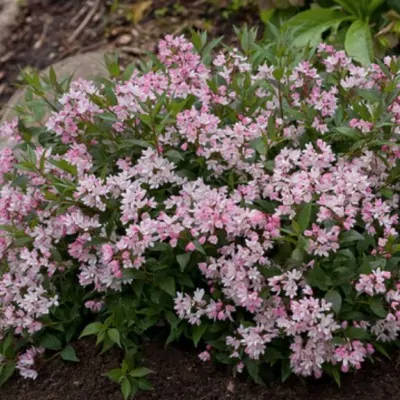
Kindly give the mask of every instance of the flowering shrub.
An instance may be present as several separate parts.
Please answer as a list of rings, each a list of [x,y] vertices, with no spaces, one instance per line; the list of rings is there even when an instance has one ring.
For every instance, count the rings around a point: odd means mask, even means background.
[[[105,351],[116,344],[127,354],[120,368],[109,372],[109,377],[120,384],[125,397],[150,386],[145,377],[150,371],[136,364],[137,347],[142,337],[167,336],[167,343],[189,337],[199,349],[201,359],[232,364],[238,373],[245,369],[257,383],[278,372],[283,380],[291,374],[320,377],[324,371],[339,380],[339,373],[359,369],[366,360],[396,341],[400,328],[400,293],[398,220],[400,136],[399,60],[390,58],[366,68],[355,65],[344,53],[322,43],[316,51],[292,54],[278,43],[275,47],[255,43],[253,30],[240,33],[243,52],[231,48],[211,56],[219,41],[208,43],[205,35],[194,34],[192,44],[183,37],[167,37],[159,43],[159,57],[122,73],[113,59],[107,61],[112,78],[95,83],[81,80],[57,82],[53,70],[43,82],[35,75],[26,77],[30,85],[21,120],[2,125],[1,136],[15,143],[1,150],[0,242],[1,264],[0,297],[1,370],[3,383],[16,367],[24,377],[35,378],[34,362],[46,348],[60,353],[65,360],[78,361],[70,342],[80,336],[95,335]],[[36,122],[44,116],[44,104],[54,109],[44,124]]]

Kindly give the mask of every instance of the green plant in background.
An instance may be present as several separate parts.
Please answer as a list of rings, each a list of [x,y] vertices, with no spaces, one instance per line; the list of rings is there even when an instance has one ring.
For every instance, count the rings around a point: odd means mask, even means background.
[[[398,44],[398,35],[400,31],[400,17],[394,9],[388,13],[390,4],[384,0],[335,0],[331,2],[323,2],[321,7],[317,4],[309,10],[301,12],[286,22],[285,27],[296,31],[296,37],[294,45],[301,46],[308,44],[315,45],[321,41],[323,34],[329,31],[331,42],[343,42],[346,50],[349,55],[361,63],[366,64],[370,63],[376,55],[381,55],[384,51]]]
[[[279,21],[287,19],[293,16],[297,12],[300,7],[304,7],[306,2],[305,0],[259,0],[258,4],[260,12],[260,16],[261,20],[265,23],[271,22],[275,24],[279,24]]]
[[[258,17],[266,26],[265,33],[267,37],[271,34],[271,25],[280,29],[293,31],[295,39],[292,45],[302,47],[308,44],[314,46],[323,40],[340,47],[344,47],[349,56],[363,64],[368,64],[373,61],[375,57],[381,58],[389,53],[395,53],[400,40],[400,0],[208,0],[204,5],[204,12],[211,12],[215,25],[215,18],[236,19],[241,18],[245,15],[257,24]],[[137,24],[147,15],[153,12],[156,18],[163,19],[170,11],[175,15],[183,15],[189,11],[179,2],[175,2],[172,7],[159,6],[153,0],[142,0],[135,2],[114,0],[110,12],[124,15],[129,22]]]
[[[393,51],[399,43],[400,35],[400,1],[396,0],[317,0],[313,1],[305,0],[233,0],[218,3],[226,15],[230,16],[245,9],[257,11],[262,22],[293,31],[295,38],[293,45],[302,47],[308,44],[314,46],[324,39],[338,46],[344,46],[349,56],[363,64],[368,64],[376,57],[382,57],[386,54]],[[268,28],[266,35],[271,34]]]
[[[400,36],[400,1],[396,0],[317,0],[313,1],[307,0],[244,0],[218,1],[210,0],[210,3],[217,5],[226,18],[245,10],[258,12],[259,19],[266,24],[293,31],[295,38],[293,45],[300,47],[307,45],[315,46],[323,39],[338,46],[344,46],[349,56],[363,64],[369,64],[376,57],[382,57],[386,54],[394,51],[399,42]],[[266,36],[270,35],[271,31],[267,27]]]
[[[306,0],[227,0],[223,1],[219,0],[209,0],[209,3],[216,7],[224,18],[229,18],[245,10],[256,13],[264,23],[271,22],[278,26],[281,20],[286,20],[293,16],[298,11],[299,7],[304,7]]]

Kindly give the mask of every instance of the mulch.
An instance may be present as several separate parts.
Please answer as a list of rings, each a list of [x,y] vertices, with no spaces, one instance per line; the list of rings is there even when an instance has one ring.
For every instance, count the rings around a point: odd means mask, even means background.
[[[227,18],[222,16],[209,0],[183,0],[179,2],[172,0],[140,0],[140,2],[132,0],[52,0],[24,0],[20,13],[5,45],[5,50],[0,55],[0,110],[21,83],[20,72],[24,68],[42,69],[69,56],[99,49],[118,51],[122,65],[131,62],[133,58],[142,56],[148,51],[154,51],[158,40],[167,33],[178,34],[187,33],[192,29],[207,30],[212,37],[224,35],[232,38],[233,24],[240,25],[244,22],[256,22],[257,16],[249,12]],[[132,10],[137,10],[137,3],[147,3],[151,4],[143,12],[137,13],[136,19],[140,15],[140,20],[132,23]],[[220,7],[224,0],[216,0]],[[120,4],[120,8],[113,8],[113,4]]]
[[[149,343],[144,347],[143,364],[155,372],[149,378],[154,387],[153,391],[138,393],[135,399],[140,400],[381,400],[399,400],[400,382],[399,371],[394,363],[382,360],[367,366],[360,372],[344,376],[341,389],[328,379],[314,380],[301,380],[295,377],[286,383],[267,387],[256,386],[242,379],[234,379],[231,374],[225,367],[201,362],[194,353],[173,347],[165,348],[159,344]],[[118,386],[102,375],[108,370],[118,367],[119,355],[117,351],[111,351],[101,356],[92,342],[85,340],[74,345],[81,363],[66,363],[58,357],[40,365],[39,376],[36,381],[25,380],[16,376],[0,390],[0,400],[122,400]]]

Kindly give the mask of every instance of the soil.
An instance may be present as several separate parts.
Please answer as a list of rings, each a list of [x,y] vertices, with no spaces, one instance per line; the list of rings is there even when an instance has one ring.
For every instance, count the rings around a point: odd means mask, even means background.
[[[154,343],[145,345],[143,364],[155,372],[149,378],[154,387],[153,391],[138,393],[135,399],[140,400],[313,400],[398,400],[400,391],[399,371],[394,363],[381,360],[364,368],[361,372],[344,376],[341,389],[329,380],[318,380],[302,381],[296,378],[284,384],[267,387],[261,387],[232,377],[231,373],[223,367],[201,362],[195,354],[174,347],[166,348]],[[115,350],[100,356],[94,345],[87,340],[74,345],[81,363],[65,363],[57,356],[39,367],[39,376],[36,381],[24,380],[16,376],[1,389],[0,396],[1,400],[122,400],[118,386],[101,375],[119,365],[119,354]]]
[[[0,110],[21,83],[19,76],[22,69],[29,68],[40,70],[69,56],[99,49],[115,51],[119,53],[122,64],[129,62],[135,57],[142,56],[148,51],[154,51],[158,40],[167,33],[179,34],[188,32],[192,29],[207,30],[211,36],[225,35],[232,38],[233,24],[240,25],[244,22],[256,23],[256,14],[246,13],[226,18],[215,8],[209,0],[183,0],[179,2],[172,0],[148,0],[142,1],[126,0],[24,0],[21,10],[4,46],[0,51]],[[146,8],[139,8],[139,4],[149,4]],[[217,0],[216,4],[223,5],[223,0]],[[112,4],[120,4],[119,8],[113,8]]]

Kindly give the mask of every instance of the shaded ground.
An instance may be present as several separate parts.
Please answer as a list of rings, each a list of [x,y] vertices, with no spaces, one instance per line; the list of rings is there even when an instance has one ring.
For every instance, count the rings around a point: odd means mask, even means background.
[[[344,377],[341,390],[332,383],[324,380],[303,382],[297,379],[282,385],[266,388],[258,387],[246,382],[233,379],[226,368],[201,363],[196,355],[174,348],[166,349],[156,344],[148,344],[145,349],[143,363],[154,371],[150,379],[156,389],[150,392],[140,392],[135,399],[140,400],[293,400],[398,400],[400,391],[399,371],[394,363],[380,361],[373,365],[367,366],[362,372]],[[118,365],[118,354],[112,352],[99,356],[95,347],[88,342],[81,342],[76,346],[77,354],[81,361],[77,364],[64,362],[58,357],[44,364],[40,367],[38,380],[33,381],[14,378],[0,391],[0,400],[122,400],[118,387],[101,374]]]
[[[110,50],[117,49],[123,61],[142,55],[147,51],[153,51],[159,38],[168,33],[179,34],[194,29],[208,30],[212,36],[221,35],[231,35],[234,22],[240,24],[246,21],[254,23],[256,14],[249,12],[236,15],[236,20],[224,18],[208,0],[184,0],[180,1],[168,0],[118,0],[46,0],[24,0],[24,5],[20,12],[16,23],[4,45],[3,52],[0,48],[0,108],[10,98],[18,84],[19,70],[28,67],[42,69],[71,55],[104,48]],[[222,1],[217,0],[221,7]],[[119,7],[112,6],[120,3]]]

